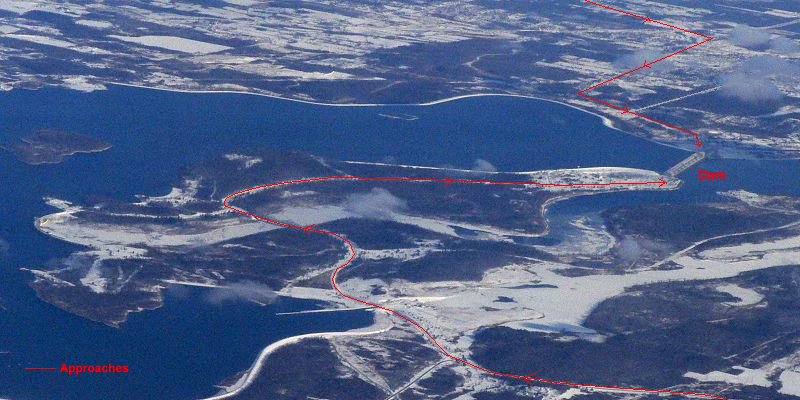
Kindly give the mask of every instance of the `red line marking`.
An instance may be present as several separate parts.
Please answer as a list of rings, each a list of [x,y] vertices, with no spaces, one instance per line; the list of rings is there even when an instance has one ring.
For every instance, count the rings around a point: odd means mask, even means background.
[[[704,393],[671,391],[666,389],[655,389],[600,385],[559,381],[535,377],[536,373],[520,375],[489,370],[465,359],[452,355],[422,326],[410,318],[392,309],[351,296],[341,291],[336,282],[337,274],[353,262],[357,254],[355,247],[348,239],[337,233],[315,228],[315,225],[298,226],[260,216],[230,205],[229,201],[245,193],[285,185],[333,180],[383,181],[439,182],[448,185],[455,183],[480,183],[494,185],[524,185],[546,187],[595,187],[629,185],[656,185],[660,187],[668,183],[660,177],[658,181],[642,182],[574,183],[544,183],[533,181],[499,181],[468,179],[401,177],[328,176],[277,182],[244,189],[229,195],[222,200],[224,207],[240,214],[282,227],[302,230],[308,234],[319,233],[332,236],[343,242],[349,248],[350,256],[344,263],[337,266],[331,276],[332,286],[341,296],[368,306],[386,311],[399,317],[419,329],[446,357],[483,372],[491,375],[521,380],[527,383],[536,382],[590,389],[607,389],[623,391],[699,397],[728,400],[722,396]],[[711,41],[712,37],[633,13],[589,0],[585,2],[599,7],[677,30],[705,38],[705,40],[667,55],[649,63],[645,60],[644,64],[599,83],[579,91],[578,95],[595,102],[653,122],[669,128],[691,134],[695,137],[695,146],[702,147],[699,135],[692,131],[631,111],[626,107],[617,106],[602,100],[586,95],[585,93],[645,68]],[[26,367],[25,371],[56,371],[57,368]]]
[[[694,145],[698,147],[702,147],[702,143],[699,136],[696,132],[646,116],[642,114],[631,112],[625,107],[620,107],[587,95],[585,93],[592,90],[610,83],[616,80],[645,68],[651,68],[651,66],[662,61],[709,42],[713,40],[713,37],[682,28],[644,16],[616,8],[589,0],[584,0],[585,2],[598,7],[643,20],[645,23],[649,22],[700,37],[706,39],[699,42],[669,54],[649,63],[645,60],[644,64],[636,68],[624,72],[618,75],[606,80],[588,87],[578,92],[578,95],[587,99],[617,110],[625,111],[625,114],[630,114],[660,125],[689,134],[694,137]]]
[[[385,311],[398,317],[415,327],[446,357],[477,370],[490,375],[520,380],[529,384],[535,382],[589,389],[602,389],[630,392],[669,395],[680,395],[725,400],[729,400],[723,396],[705,393],[682,391],[673,391],[666,389],[652,389],[637,387],[628,387],[559,381],[537,377],[535,373],[526,375],[521,375],[490,370],[473,363],[463,358],[451,354],[421,325],[409,317],[390,308],[366,301],[344,293],[337,284],[337,276],[339,272],[351,264],[357,256],[357,252],[352,242],[342,235],[338,233],[316,228],[312,225],[308,226],[299,226],[267,218],[236,207],[229,204],[232,199],[250,192],[268,188],[303,183],[342,180],[369,181],[401,181],[442,183],[446,186],[455,183],[510,185],[524,185],[546,187],[556,187],[571,186],[575,187],[590,186],[643,185],[664,185],[668,183],[660,177],[658,181],[646,182],[617,182],[582,184],[551,184],[532,181],[499,181],[468,179],[401,177],[369,177],[347,176],[329,176],[306,179],[299,179],[256,186],[238,191],[225,197],[222,202],[224,207],[237,213],[275,225],[292,229],[296,229],[309,233],[318,233],[335,237],[346,245],[350,254],[347,260],[336,266],[331,276],[331,283],[334,290],[344,298],[378,309]]]

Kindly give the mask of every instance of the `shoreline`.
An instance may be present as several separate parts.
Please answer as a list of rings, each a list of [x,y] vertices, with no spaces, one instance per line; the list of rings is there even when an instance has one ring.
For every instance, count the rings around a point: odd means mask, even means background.
[[[281,316],[290,315],[302,315],[306,314],[327,313],[349,311],[371,310],[374,307],[350,307],[348,308],[342,308],[324,309],[308,310],[288,312],[275,313],[275,315],[283,315]]]
[[[602,114],[569,102],[531,95],[507,93],[476,93],[452,96],[420,103],[328,103],[320,101],[306,100],[271,94],[240,90],[223,89],[219,90],[209,89],[181,89],[165,87],[149,86],[141,84],[102,81],[97,88],[87,91],[83,91],[68,86],[54,85],[47,85],[33,89],[24,90],[37,90],[48,88],[77,91],[87,93],[108,90],[108,86],[117,86],[169,92],[193,94],[224,94],[247,95],[262,97],[291,102],[317,106],[352,108],[360,107],[369,108],[392,107],[428,107],[471,98],[486,97],[508,97],[542,101],[562,105],[599,118],[604,126],[624,134],[662,146],[691,153],[696,151],[688,146],[679,145],[680,140],[668,141],[660,141],[652,137],[635,134],[618,127],[616,123],[608,117]],[[757,156],[753,154],[746,153],[751,146],[758,147],[758,144],[750,143],[743,146],[745,154],[726,154],[725,148],[712,152],[707,152],[710,159],[756,161],[791,161],[800,160],[800,156]],[[11,91],[18,88],[0,89],[0,92]],[[779,153],[791,152],[791,150],[778,150]],[[737,149],[736,143],[731,143]]]
[[[504,97],[543,101],[561,105],[589,114],[600,119],[603,126],[627,135],[659,145],[692,153],[692,150],[667,142],[662,142],[626,131],[618,127],[613,120],[601,114],[567,102],[537,96],[507,93],[478,93],[458,95],[420,103],[330,103],[298,99],[276,95],[254,92],[233,90],[185,89],[179,89],[164,87],[156,87],[136,84],[113,82],[102,82],[103,85],[119,86],[153,90],[169,92],[193,94],[225,94],[248,95],[323,107],[359,108],[404,107],[429,107],[467,99],[485,97]]]
[[[31,166],[46,165],[55,165],[63,163],[68,158],[80,154],[89,154],[100,153],[110,149],[114,146],[110,144],[101,148],[91,149],[83,149],[73,150],[57,155],[58,158],[54,160],[48,160],[32,162],[26,161],[13,150],[7,148],[0,144],[0,148],[12,154],[18,161]]]
[[[256,358],[252,365],[245,372],[236,383],[226,388],[224,393],[217,394],[209,397],[198,399],[201,400],[222,400],[234,397],[253,384],[260,374],[269,356],[281,348],[288,345],[295,344],[308,339],[327,339],[339,337],[368,336],[384,333],[392,329],[395,325],[387,318],[379,319],[380,314],[375,313],[375,322],[369,327],[339,332],[323,332],[306,334],[289,337],[270,344],[263,349]]]

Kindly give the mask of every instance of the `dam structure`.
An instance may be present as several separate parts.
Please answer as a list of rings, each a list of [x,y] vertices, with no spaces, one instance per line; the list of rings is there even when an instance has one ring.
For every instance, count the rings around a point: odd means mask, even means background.
[[[675,177],[677,176],[701,161],[705,158],[705,152],[696,152],[667,170],[663,175]]]

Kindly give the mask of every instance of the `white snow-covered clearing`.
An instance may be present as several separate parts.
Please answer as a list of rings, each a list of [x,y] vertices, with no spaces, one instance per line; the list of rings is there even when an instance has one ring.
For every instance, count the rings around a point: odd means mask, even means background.
[[[245,63],[237,65],[228,65],[226,68],[242,72],[264,76],[274,79],[286,79],[288,78],[302,80],[382,80],[382,78],[368,77],[361,77],[340,71],[316,72],[318,71],[303,71],[289,68],[262,61],[260,62]]]
[[[584,216],[579,216],[568,222],[566,229],[569,240],[564,240],[554,245],[546,246],[534,246],[537,248],[550,254],[563,255],[583,255],[594,256],[608,253],[616,243],[616,239],[605,228],[601,223],[595,223],[590,219]]]
[[[201,246],[208,245],[278,229],[280,227],[254,220],[243,222],[240,217],[220,218],[206,221],[189,218],[182,218],[186,223],[179,226],[156,224],[146,224],[120,225],[90,222],[74,216],[81,208],[59,199],[48,198],[46,203],[63,211],[43,216],[36,221],[35,227],[47,235],[104,252],[117,252],[120,247],[135,248],[142,245],[152,247]],[[149,199],[144,202],[155,200],[181,202],[192,197],[178,189],[173,189],[173,195]]]
[[[79,76],[63,78],[64,86],[71,89],[83,92],[92,92],[98,90],[105,90],[106,88],[104,85],[96,83],[89,82],[87,77]]]
[[[35,1],[19,0],[0,0],[0,10],[14,13],[19,14],[23,14],[27,12],[32,11],[39,9],[41,5],[40,2]]]
[[[286,190],[281,193],[281,198],[286,198],[297,197],[313,195],[317,193],[317,192],[309,190],[303,191],[294,191]]]
[[[204,246],[273,230],[280,227],[258,221],[243,222],[238,218],[220,219],[209,223],[200,222],[192,227],[197,233],[182,233],[179,228],[156,224],[144,224],[125,226],[97,223],[87,223],[69,214],[59,213],[41,217],[37,222],[37,226],[42,232],[65,241],[98,249],[104,249],[110,246],[132,246],[143,245],[151,247]]]
[[[571,399],[577,396],[583,395],[587,394],[579,389],[574,388],[570,388],[562,394],[555,399],[560,400],[566,400]]]
[[[741,385],[748,385],[769,387],[773,384],[768,380],[767,372],[759,369],[750,369],[735,365],[734,369],[741,371],[740,373],[736,374],[727,373],[718,371],[714,371],[706,374],[701,374],[693,372],[684,373],[684,377],[703,382],[722,382]]]
[[[137,36],[131,36],[109,35],[108,37],[127,42],[134,43],[150,47],[155,47],[184,53],[191,54],[206,54],[218,52],[230,49],[230,47],[221,45],[173,36],[159,36],[155,35]]]
[[[104,270],[102,264],[106,260],[129,259],[142,259],[146,258],[147,251],[139,248],[113,245],[99,249],[80,253],[95,257],[95,258],[86,274],[80,280],[81,284],[96,293],[105,293],[109,291],[111,282],[103,275]]]
[[[703,257],[683,256],[676,259],[683,268],[668,270],[644,270],[624,275],[594,275],[573,277],[560,275],[557,271],[572,266],[550,262],[523,262],[488,271],[480,282],[442,281],[425,283],[394,280],[387,288],[387,294],[370,295],[374,282],[351,279],[340,283],[341,289],[346,293],[381,304],[385,304],[407,315],[445,340],[458,338],[454,350],[466,350],[471,340],[461,335],[477,328],[499,324],[519,329],[568,331],[590,340],[603,340],[581,326],[585,319],[600,302],[620,294],[630,287],[663,282],[700,281],[733,277],[744,272],[784,265],[796,264],[800,251],[796,246],[800,241],[800,235],[762,243],[744,243],[721,250],[715,249],[700,253]],[[723,286],[722,290],[729,290],[742,300],[738,305],[755,303],[761,297],[743,288]],[[764,382],[752,374],[739,377],[755,382]],[[502,296],[514,301],[498,301]],[[769,254],[763,255],[765,249],[770,249]],[[751,256],[755,251],[760,257]],[[717,254],[724,258],[712,258]]]
[[[245,169],[250,168],[264,161],[261,157],[250,156],[234,153],[230,154],[225,154],[224,156],[227,160],[234,161],[240,161]]]
[[[252,6],[260,3],[256,0],[222,0],[227,3],[239,6],[245,6],[243,7]]]
[[[139,205],[146,205],[152,203],[165,202],[175,207],[187,204],[195,200],[196,195],[200,186],[200,181],[195,179],[185,179],[181,187],[173,187],[167,195],[161,196],[140,196],[142,201],[134,204]]]
[[[421,258],[431,253],[445,251],[447,250],[440,248],[441,241],[436,240],[432,240],[430,241],[421,241],[417,243],[418,247],[408,248],[383,249],[379,250],[369,249],[359,249],[358,254],[359,258],[363,260],[373,260],[394,259],[404,261],[408,261]]]
[[[784,370],[779,377],[781,385],[779,392],[783,394],[791,395],[800,397],[800,372],[789,370]]]
[[[725,303],[728,305],[735,306],[748,306],[757,304],[762,301],[764,297],[757,292],[751,289],[743,288],[734,284],[727,284],[716,287],[716,290],[720,292],[727,293],[740,299],[737,301]]]
[[[0,33],[4,34],[8,34],[18,32],[20,29],[14,26],[8,25],[0,25]]]
[[[33,43],[50,46],[62,48],[71,48],[76,45],[71,42],[50,37],[37,35],[27,34],[7,34],[3,36],[6,38],[10,38]]]
[[[216,288],[223,288],[224,286],[217,284],[209,282],[184,281],[182,281],[169,279],[165,279],[160,281],[170,285],[191,286],[195,287]]]
[[[105,21],[92,20],[84,19],[79,19],[75,21],[76,24],[94,28],[98,28],[102,29],[107,28],[114,26],[112,23]]]

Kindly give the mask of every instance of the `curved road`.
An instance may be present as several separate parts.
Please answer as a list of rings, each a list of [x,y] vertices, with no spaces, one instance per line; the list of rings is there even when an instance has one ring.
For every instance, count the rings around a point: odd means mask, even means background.
[[[393,309],[363,300],[343,292],[337,284],[337,275],[357,258],[357,251],[352,242],[341,234],[317,228],[313,225],[301,226],[279,221],[255,214],[231,205],[230,202],[237,197],[265,189],[298,184],[343,180],[356,181],[433,182],[447,185],[456,183],[502,185],[555,186],[605,186],[628,185],[663,185],[667,182],[660,179],[656,182],[615,182],[591,184],[548,184],[532,181],[520,181],[520,182],[439,178],[409,177],[369,177],[347,176],[329,176],[285,181],[251,187],[231,194],[223,198],[223,206],[237,213],[285,228],[300,230],[308,234],[315,233],[331,236],[344,243],[349,253],[349,257],[335,268],[331,276],[332,288],[343,297],[370,307],[382,310],[402,319],[416,328],[446,357],[464,365],[490,375],[524,381],[529,384],[540,383],[566,386],[590,390],[629,393],[672,395],[728,400],[727,398],[719,395],[686,391],[674,391],[666,389],[653,389],[638,387],[628,387],[561,381],[537,377],[535,373],[525,375],[489,370],[466,359],[451,354],[421,325],[409,317]]]

